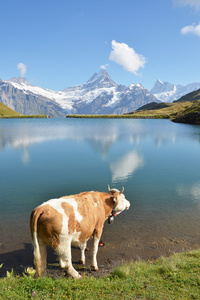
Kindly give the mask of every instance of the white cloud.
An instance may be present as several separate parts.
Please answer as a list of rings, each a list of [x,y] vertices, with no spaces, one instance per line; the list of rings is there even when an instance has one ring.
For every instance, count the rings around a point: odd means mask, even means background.
[[[21,77],[25,77],[24,76],[27,71],[27,68],[25,64],[21,63],[20,62],[17,66],[17,67],[20,71],[20,72]]]
[[[173,0],[173,3],[176,5],[181,6],[185,6],[189,5],[189,6],[193,7],[198,10],[200,9],[200,0]]]
[[[140,54],[137,54],[134,49],[128,46],[127,44],[123,43],[117,43],[114,39],[112,42],[112,50],[109,56],[109,59],[113,61],[122,66],[125,70],[135,74],[136,75],[139,68],[141,67],[143,68],[146,62],[146,60],[144,56]]]
[[[181,34],[192,34],[196,35],[200,37],[200,22],[199,25],[195,25],[195,24],[183,27],[181,30]]]
[[[106,65],[103,65],[102,64],[101,69],[107,70],[106,69],[108,65],[109,64],[104,64]]]

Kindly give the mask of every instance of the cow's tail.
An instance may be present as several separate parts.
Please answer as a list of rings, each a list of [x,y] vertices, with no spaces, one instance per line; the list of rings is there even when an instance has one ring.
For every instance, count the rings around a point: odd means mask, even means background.
[[[36,268],[36,270],[39,276],[40,276],[44,273],[46,266],[44,266],[44,262],[42,260],[42,251],[40,243],[39,245],[37,230],[38,220],[40,216],[41,216],[43,212],[40,208],[36,208],[32,213],[30,219],[30,228],[32,240],[33,242],[34,250],[33,255],[34,253],[34,264]]]

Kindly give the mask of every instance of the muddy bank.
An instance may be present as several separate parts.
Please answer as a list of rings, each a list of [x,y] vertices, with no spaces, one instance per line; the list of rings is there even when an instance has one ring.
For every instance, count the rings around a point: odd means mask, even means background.
[[[111,272],[113,268],[121,264],[129,261],[142,259],[147,260],[157,259],[161,256],[168,256],[176,252],[187,251],[199,248],[200,244],[197,240],[191,240],[186,242],[184,238],[180,239],[172,236],[170,237],[152,237],[145,235],[146,236],[135,237],[135,239],[128,240],[127,238],[120,237],[120,239],[114,240],[105,234],[103,241],[106,244],[102,247],[99,247],[97,260],[98,258],[99,271],[95,272],[91,270],[92,252],[92,240],[88,242],[89,251],[86,251],[86,266],[79,264],[80,254],[80,250],[76,248],[72,248],[72,258],[74,267],[82,274],[85,274],[96,277],[102,276],[106,276]],[[2,253],[0,253],[0,264],[3,263],[3,266],[0,270],[0,277],[6,276],[6,271],[11,271],[12,269],[18,274],[22,274],[27,266],[33,266],[33,247],[31,243],[25,243],[23,249]],[[59,267],[57,257],[53,250],[49,247],[47,247],[47,263],[48,275],[52,277],[59,277],[64,275],[65,271]],[[1,245],[1,252],[3,251],[3,245]]]

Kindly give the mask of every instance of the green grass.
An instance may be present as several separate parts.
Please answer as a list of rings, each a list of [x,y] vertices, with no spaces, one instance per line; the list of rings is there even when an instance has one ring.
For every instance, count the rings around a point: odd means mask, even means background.
[[[111,114],[103,115],[99,114],[101,115],[96,114],[92,115],[82,114],[75,114],[73,115],[68,115],[65,117],[70,118],[105,118],[109,119],[110,118],[114,119],[119,118],[133,118],[128,115],[119,115]]]
[[[0,299],[4,300],[11,299],[92,299],[163,299],[161,300],[176,299],[184,300],[191,299],[200,299],[200,250],[196,250],[188,253],[177,254],[168,258],[163,258],[153,261],[143,261],[131,262],[115,268],[108,277],[103,277],[97,278],[85,276],[81,279],[75,280],[75,279],[63,277],[54,279],[49,277],[38,278],[34,278],[25,274],[22,276],[17,276],[12,273],[7,272],[7,277],[0,278]]]
[[[172,117],[172,121],[176,122],[187,123],[196,124],[200,124],[200,101],[195,101],[191,102],[191,105],[186,107],[185,110],[181,111],[174,116]]]
[[[13,115],[1,116],[1,115],[0,113],[0,118],[47,118],[47,116],[45,115],[23,115],[21,114],[17,115]]]

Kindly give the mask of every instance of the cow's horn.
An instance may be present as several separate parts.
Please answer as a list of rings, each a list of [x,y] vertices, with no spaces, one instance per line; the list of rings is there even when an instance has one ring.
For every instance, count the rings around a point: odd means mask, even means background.
[[[123,185],[122,187],[122,189],[121,193],[123,193],[124,189]]]
[[[110,187],[108,183],[108,189],[110,193]]]

